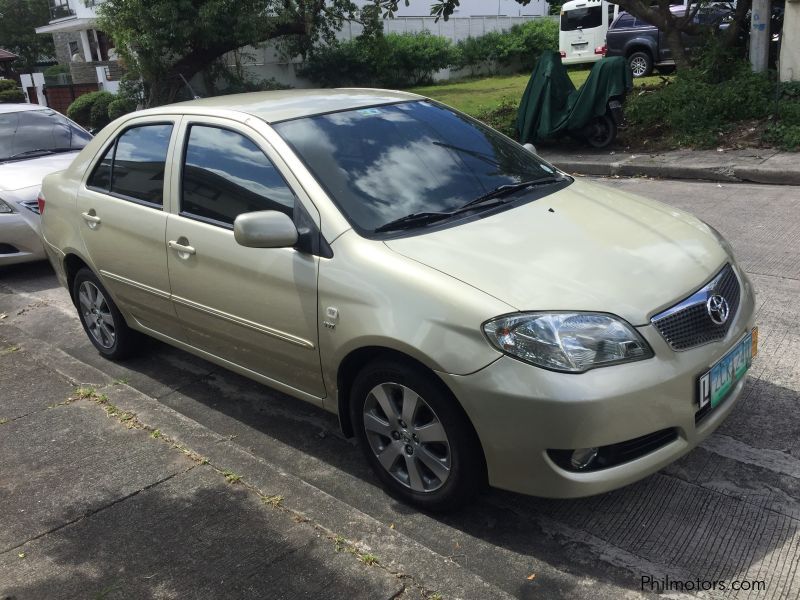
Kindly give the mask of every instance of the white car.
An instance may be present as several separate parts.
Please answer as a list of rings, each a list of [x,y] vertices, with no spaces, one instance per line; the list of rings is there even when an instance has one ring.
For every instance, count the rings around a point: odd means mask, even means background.
[[[46,259],[40,235],[40,210],[37,199],[44,176],[67,168],[76,155],[92,138],[91,134],[72,121],[52,109],[34,104],[0,104],[0,266]]]

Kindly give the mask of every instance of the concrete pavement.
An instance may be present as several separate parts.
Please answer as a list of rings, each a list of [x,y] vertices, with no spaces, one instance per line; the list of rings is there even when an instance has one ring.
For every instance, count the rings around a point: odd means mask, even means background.
[[[192,507],[200,523],[209,523],[201,508],[211,502],[191,502],[195,489],[216,485],[199,477],[205,470],[217,477],[223,492],[243,493],[261,508],[309,521],[302,523],[330,544],[333,559],[349,558],[349,565],[322,562],[321,570],[357,567],[354,577],[373,572],[399,578],[402,594],[486,598],[635,598],[651,596],[659,587],[642,589],[642,580],[763,582],[765,589],[702,593],[706,598],[800,598],[800,359],[800,188],[632,179],[599,182],[667,201],[697,213],[731,239],[741,265],[752,277],[758,291],[761,350],[748,381],[746,395],[717,434],[685,458],[642,482],[598,497],[569,501],[541,500],[493,490],[461,513],[444,517],[425,516],[384,496],[356,448],[338,435],[335,417],[156,342],[139,358],[118,364],[103,361],[88,343],[65,294],[46,267],[31,265],[0,273],[0,370],[0,419],[10,419],[0,430],[0,524],[16,522],[18,505],[4,502],[7,497],[25,498],[34,494],[54,510],[37,510],[10,529],[9,537],[27,543],[0,553],[0,598],[8,580],[17,598],[36,598],[45,580],[82,580],[106,587],[118,580],[85,573],[111,573],[132,554],[156,553],[158,560],[133,559],[144,579],[135,581],[134,597],[208,596],[249,597],[245,586],[225,590],[232,578],[201,575],[204,588],[192,587],[191,572],[215,569],[238,576],[233,563],[267,549],[274,522],[250,511],[246,501],[224,503],[255,531],[232,525],[237,535],[208,534],[229,552],[226,564],[214,544],[201,540],[191,524],[170,512],[174,505]],[[108,527],[98,526],[109,538],[125,528],[111,517],[146,493],[147,480],[158,481],[152,491],[172,500],[147,505],[151,520],[132,520],[120,543],[95,552],[96,544],[47,545],[47,540],[109,514]],[[79,460],[73,440],[85,432],[89,461],[71,460],[65,476],[47,471],[47,461],[27,460],[26,435],[5,443],[9,425],[20,428],[26,419],[37,419],[54,435],[29,446],[37,457],[50,445]],[[105,405],[89,399],[50,409],[50,397],[69,397],[74,383],[89,383],[122,413],[133,412],[143,429],[128,430],[119,417],[107,418]],[[282,589],[277,559],[264,565],[249,581],[256,595]],[[368,569],[349,552],[336,552],[337,535],[379,558],[379,564]],[[377,597],[385,591],[380,578],[362,584]],[[115,502],[108,507],[96,492],[104,485]],[[260,501],[276,495],[285,498],[277,508]],[[237,485],[226,482],[225,470],[242,477]],[[124,437],[93,428],[112,425]],[[9,492],[30,479],[26,493]],[[41,370],[58,374],[56,380],[36,375]],[[185,562],[176,548],[193,550]],[[53,513],[69,524],[56,528]],[[259,587],[264,577],[274,588]],[[91,408],[100,418],[84,417]],[[105,447],[93,437],[111,440]],[[674,591],[664,597],[688,597]],[[22,564],[29,579],[18,574]]]
[[[559,168],[569,173],[585,175],[633,177],[642,176],[671,179],[688,179],[730,182],[749,182],[769,184],[800,185],[800,153],[782,152],[775,149],[713,150],[678,150],[659,152],[638,152],[634,153],[608,149],[594,150],[583,147],[543,146],[537,149],[541,156]]]

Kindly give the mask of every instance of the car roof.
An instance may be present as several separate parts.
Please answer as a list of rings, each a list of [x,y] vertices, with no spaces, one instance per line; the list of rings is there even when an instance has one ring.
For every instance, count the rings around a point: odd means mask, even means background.
[[[182,113],[213,113],[219,111],[235,111],[251,115],[270,123],[334,112],[422,99],[423,97],[415,94],[390,90],[359,88],[339,88],[337,89],[299,89],[257,92],[219,96],[178,103],[138,112],[136,116]]]
[[[579,8],[593,7],[597,6],[601,6],[603,0],[570,0],[562,4],[561,11],[563,12]]]
[[[48,107],[36,104],[24,103],[10,103],[6,104],[0,103],[0,113],[6,113],[26,111],[41,110],[53,110]]]

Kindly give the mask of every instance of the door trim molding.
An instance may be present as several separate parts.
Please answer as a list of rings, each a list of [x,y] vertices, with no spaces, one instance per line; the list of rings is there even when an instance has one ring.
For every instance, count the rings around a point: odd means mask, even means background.
[[[172,295],[173,302],[184,306],[213,316],[241,326],[270,336],[307,349],[315,349],[315,344],[309,340],[245,319],[230,314],[192,301],[178,296]]]
[[[101,275],[115,281],[143,291],[147,292],[164,299],[170,299],[171,294],[162,290],[146,285],[110,272],[101,269],[100,272]]]

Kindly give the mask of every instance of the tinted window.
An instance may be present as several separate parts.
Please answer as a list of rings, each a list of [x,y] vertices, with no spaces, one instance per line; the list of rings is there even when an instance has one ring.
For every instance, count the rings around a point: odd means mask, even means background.
[[[628,14],[622,14],[613,25],[613,29],[632,28],[635,26],[635,19],[632,15]]]
[[[0,161],[11,158],[18,159],[32,158],[56,152],[72,151],[81,149],[92,139],[91,135],[55,111],[50,109],[0,113]]]
[[[563,12],[561,16],[561,31],[571,31],[579,29],[587,29],[601,26],[602,22],[603,14],[601,6],[592,6],[594,7],[578,8]]]
[[[459,207],[499,186],[551,176],[554,171],[534,155],[492,130],[437,104],[421,101],[334,113],[288,121],[275,125],[276,130],[293,147],[349,220],[360,230],[369,232],[395,219],[417,212],[445,211]]]
[[[265,210],[278,210],[292,217],[295,197],[275,167],[254,142],[236,132],[209,126],[191,126],[189,133],[183,169],[181,211],[192,216],[197,216],[229,224],[241,213]]]
[[[173,125],[165,124],[134,127],[125,131],[118,139],[112,167],[112,179],[111,192],[160,205],[163,203],[163,187],[166,156]]]
[[[106,191],[110,191],[112,161],[115,146],[113,143],[106,151],[98,163],[88,181],[87,186],[100,189]]]

